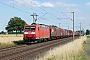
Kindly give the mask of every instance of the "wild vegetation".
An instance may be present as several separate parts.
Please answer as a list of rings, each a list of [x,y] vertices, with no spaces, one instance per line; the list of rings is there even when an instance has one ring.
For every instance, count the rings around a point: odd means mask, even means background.
[[[0,43],[0,48],[4,48],[12,46],[17,46],[13,43],[7,42],[9,43]]]
[[[89,35],[86,37],[90,39],[90,35]]]
[[[54,48],[50,48],[50,50],[44,54],[44,55],[39,58],[38,59],[39,60],[85,60],[86,58],[85,52],[86,46],[86,39],[89,38],[90,38],[90,36],[86,36],[88,37],[85,36],[84,37],[80,37],[80,38],[75,40],[71,42],[61,46],[61,45],[58,47]],[[14,46],[24,43],[21,41],[14,41],[14,42],[0,43],[0,48],[9,47],[10,46]],[[11,36],[13,36],[12,34]],[[4,38],[5,38],[5,37],[4,36]],[[37,60],[37,59],[36,59],[36,60]]]
[[[50,50],[51,51],[46,52],[44,56],[42,56],[37,60],[85,60],[86,58],[85,50],[86,48],[86,39],[88,39],[84,36],[85,37],[82,37],[78,39],[77,39],[74,41],[66,44],[52,49],[51,47]]]

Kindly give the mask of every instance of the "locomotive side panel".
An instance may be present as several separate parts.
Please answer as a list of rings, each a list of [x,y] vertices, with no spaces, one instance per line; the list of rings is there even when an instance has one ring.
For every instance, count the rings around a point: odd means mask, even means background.
[[[40,39],[45,38],[50,38],[50,30],[48,26],[44,25],[40,25],[39,30],[39,37]]]

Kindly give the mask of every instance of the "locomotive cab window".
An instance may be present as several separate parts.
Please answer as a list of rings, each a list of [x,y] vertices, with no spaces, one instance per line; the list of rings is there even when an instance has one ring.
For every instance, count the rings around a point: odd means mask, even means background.
[[[25,30],[35,30],[37,28],[34,26],[25,26]]]

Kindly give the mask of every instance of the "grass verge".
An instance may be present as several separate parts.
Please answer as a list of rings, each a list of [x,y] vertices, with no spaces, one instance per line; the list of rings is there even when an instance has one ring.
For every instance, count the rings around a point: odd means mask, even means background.
[[[48,58],[47,60],[85,60],[86,58],[85,49],[86,51],[86,41],[84,41],[82,45],[83,45],[82,48],[82,49],[77,50],[77,48],[74,49],[68,53],[69,52],[65,52],[59,56],[56,56],[52,55],[52,58]]]
[[[20,45],[25,43],[21,40],[18,41],[14,41],[5,43],[0,43],[0,48],[4,48],[14,46]]]
[[[86,58],[85,49],[86,51],[86,41],[87,37],[85,36],[83,37],[82,37],[73,41],[73,42],[68,43],[62,46],[57,47],[53,49],[49,49],[51,50],[46,53],[45,54],[45,55],[36,60],[85,60]]]
[[[90,39],[90,35],[89,35],[86,37]]]
[[[14,34],[0,34],[0,37],[23,37],[23,34],[16,34],[18,35]]]
[[[4,48],[12,46],[16,46],[16,43],[15,45],[12,41],[12,43],[0,43],[0,48]]]

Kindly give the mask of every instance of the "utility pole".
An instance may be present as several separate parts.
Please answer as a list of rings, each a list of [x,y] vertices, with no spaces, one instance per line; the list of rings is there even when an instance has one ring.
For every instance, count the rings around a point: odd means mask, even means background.
[[[74,39],[74,12],[70,12],[73,13],[73,20],[72,18],[73,24],[73,41]]]
[[[34,24],[37,20],[37,16],[39,16],[37,14],[33,12],[33,14],[31,15],[33,18],[33,22]],[[35,17],[34,16],[36,16],[36,20]]]
[[[35,23],[37,20],[37,15],[38,17],[37,13],[35,16],[36,16]]]
[[[69,35],[69,25],[68,27],[68,37]]]
[[[81,35],[81,22],[80,24],[80,37]]]
[[[60,27],[60,22],[59,24],[59,29]]]
[[[62,34],[62,30],[60,29],[60,37]],[[62,28],[60,26],[61,23],[59,23],[59,28]]]
[[[68,25],[68,29],[69,31],[69,27]]]
[[[82,27],[82,34],[84,37],[85,32],[83,26]]]
[[[73,13],[73,18],[72,19],[67,16],[64,14],[62,13],[64,12],[60,12],[69,19],[71,19],[72,22],[73,20],[73,41],[74,39],[74,12],[70,12]]]

